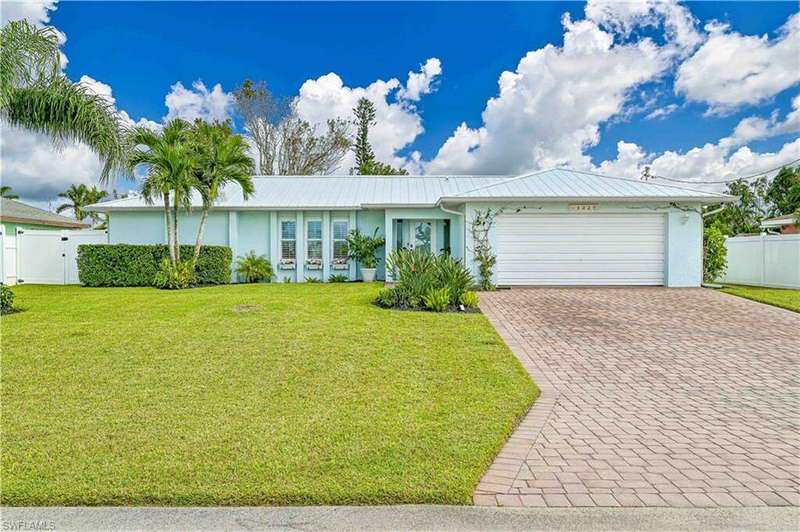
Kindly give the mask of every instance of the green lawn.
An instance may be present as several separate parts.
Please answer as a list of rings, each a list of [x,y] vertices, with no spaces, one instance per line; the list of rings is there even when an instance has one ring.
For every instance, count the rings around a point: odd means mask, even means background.
[[[382,310],[370,304],[379,284],[272,285],[226,286],[171,292],[147,288],[92,289],[79,287],[23,286],[15,288],[18,304],[26,311],[2,317],[2,505],[255,505],[272,504],[469,503],[474,486],[539,391],[482,314],[439,314]]]
[[[800,313],[800,290],[770,288],[738,285],[725,285],[721,291],[745,298],[794,311]]]

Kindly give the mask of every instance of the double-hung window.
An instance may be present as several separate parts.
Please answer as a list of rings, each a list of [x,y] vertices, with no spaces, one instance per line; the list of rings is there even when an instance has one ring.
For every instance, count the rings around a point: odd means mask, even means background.
[[[321,261],[322,257],[322,220],[308,220],[306,228],[307,258],[310,261]]]
[[[283,220],[280,222],[281,238],[281,259],[290,260],[296,260],[296,221],[292,220]]]
[[[349,228],[347,220],[335,220],[332,222],[333,244],[333,258],[334,262],[346,262],[348,253],[347,237]]]

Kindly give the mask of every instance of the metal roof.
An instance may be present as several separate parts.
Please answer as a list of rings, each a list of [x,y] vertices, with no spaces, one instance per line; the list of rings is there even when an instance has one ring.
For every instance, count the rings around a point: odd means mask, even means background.
[[[733,200],[732,196],[691,190],[679,187],[605,176],[570,170],[549,170],[516,177],[497,176],[254,176],[255,193],[245,201],[238,185],[227,186],[223,191],[214,208],[231,209],[344,209],[348,210],[375,207],[433,207],[445,202],[449,204],[480,200],[509,199],[573,200],[578,199],[641,200],[715,202]],[[157,203],[149,206],[140,196],[101,202],[89,207],[99,211],[126,209],[161,208]],[[200,207],[201,203],[199,195],[194,195],[191,205]]]
[[[763,220],[760,224],[762,228],[773,227],[780,227],[784,225],[790,225],[797,224],[799,217],[794,214],[789,214],[781,216],[775,217]]]
[[[89,224],[84,224],[74,219],[63,216],[31,206],[15,200],[7,198],[0,198],[0,220],[7,222],[23,223],[45,225],[56,227],[82,228],[89,227]]]
[[[550,169],[522,175],[486,185],[445,198],[442,200],[489,199],[532,199],[545,200],[584,199],[652,200],[731,201],[736,198],[727,195],[644,181],[618,177],[613,177],[584,171],[565,169]]]

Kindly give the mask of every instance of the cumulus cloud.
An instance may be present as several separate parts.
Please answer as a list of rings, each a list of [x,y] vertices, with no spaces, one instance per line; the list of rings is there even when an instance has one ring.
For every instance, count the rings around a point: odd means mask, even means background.
[[[648,154],[639,145],[622,141],[617,144],[617,156],[614,160],[604,161],[596,168],[601,172],[616,175],[635,177],[641,174],[645,166],[650,166],[652,174],[690,181],[718,181],[773,168],[793,160],[800,158],[800,138],[786,143],[777,150],[769,152],[756,152],[747,146],[747,142],[800,132],[800,95],[793,100],[793,108],[782,121],[775,112],[769,119],[753,116],[741,120],[729,135],[714,143],[710,143],[681,152],[669,150],[659,154]],[[705,188],[721,190],[725,185],[701,185]]]
[[[234,101],[233,95],[224,91],[219,83],[215,85],[210,91],[202,81],[197,80],[192,83],[192,87],[188,89],[180,82],[173,84],[165,99],[165,104],[168,109],[168,113],[165,118],[167,120],[179,118],[189,121],[193,121],[198,118],[208,121],[218,120],[223,121],[229,118]]]
[[[690,100],[709,103],[711,113],[723,114],[745,104],[754,104],[767,99],[800,82],[800,12],[790,17],[778,32],[778,37],[772,40],[767,36],[743,35],[732,30],[728,25],[715,22],[705,25],[709,36],[704,44],[678,68],[675,84],[675,91]]]
[[[658,108],[654,110],[645,116],[645,120],[661,119],[665,118],[680,108],[677,104],[669,104],[665,106]]]
[[[57,0],[27,0],[23,1],[4,1],[0,10],[0,25],[5,25],[8,21],[25,19],[34,24],[41,27],[48,24],[50,20],[50,11],[56,9]]]
[[[406,86],[399,89],[398,94],[399,98],[411,101],[419,101],[422,95],[431,93],[434,89],[433,83],[442,72],[441,63],[438,58],[429,58],[425,64],[421,65],[419,72],[409,72]]]
[[[676,47],[675,51],[681,56],[692,52],[704,39],[697,29],[697,20],[689,10],[674,0],[640,0],[632,1],[606,0],[590,0],[587,4],[585,10],[586,18],[595,22],[603,28],[607,28],[626,38],[631,36],[637,29],[645,27],[658,27],[663,26],[666,39],[672,45]]]
[[[298,115],[313,124],[323,126],[328,119],[339,118],[349,120],[353,118],[352,110],[361,97],[366,97],[375,105],[377,124],[370,129],[369,138],[376,157],[379,161],[401,167],[414,164],[418,170],[419,156],[416,161],[400,156],[398,152],[413,142],[424,130],[421,116],[415,106],[409,103],[418,101],[422,95],[430,93],[433,89],[436,77],[441,73],[441,62],[435,58],[429,58],[418,72],[410,72],[406,86],[397,79],[377,80],[365,87],[350,87],[334,72],[304,82],[295,101]],[[342,163],[339,171],[345,171],[355,164],[353,153],[348,153]]]
[[[575,21],[567,14],[563,17],[564,39],[562,48],[549,44],[524,56],[514,71],[503,72],[498,79],[499,94],[488,101],[482,115],[483,124],[475,129],[462,122],[425,168],[431,173],[513,173],[551,166],[566,165],[588,168],[590,162],[583,150],[600,142],[600,124],[623,112],[630,92],[642,83],[658,78],[668,67],[673,54],[646,38],[630,43],[615,43],[612,32],[601,29],[597,22],[588,19]]]

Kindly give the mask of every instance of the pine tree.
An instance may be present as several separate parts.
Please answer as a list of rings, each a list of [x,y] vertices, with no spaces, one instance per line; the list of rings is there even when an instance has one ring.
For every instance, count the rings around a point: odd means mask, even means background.
[[[358,100],[357,106],[353,110],[357,127],[357,131],[356,140],[353,148],[356,158],[356,166],[351,169],[351,174],[368,175],[406,175],[407,171],[403,169],[397,169],[388,164],[383,163],[376,161],[375,156],[368,139],[369,128],[377,123],[375,119],[376,113],[374,104],[366,98],[363,97]]]

